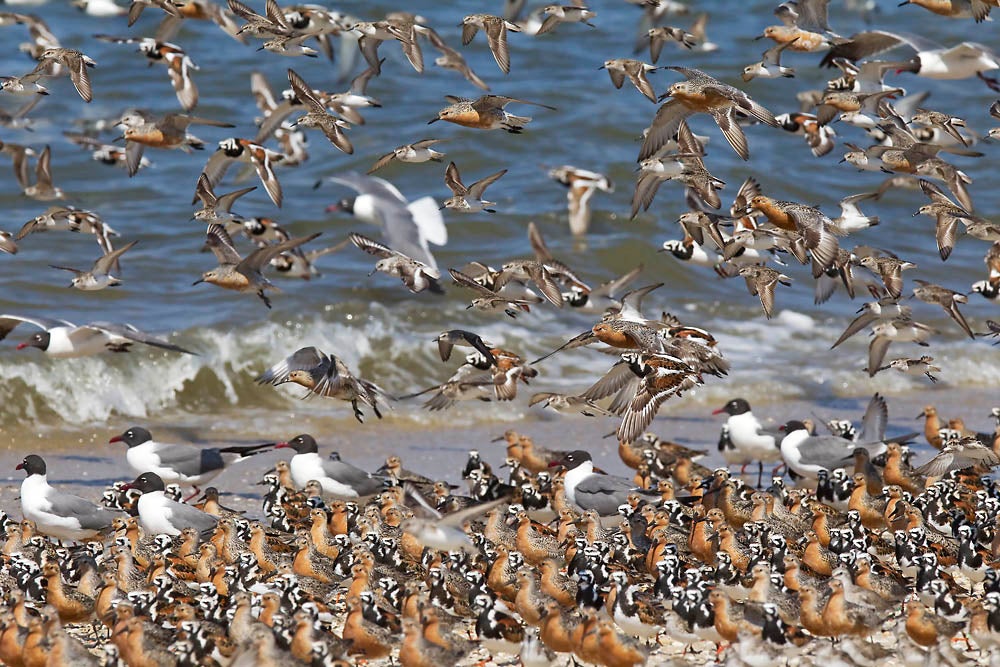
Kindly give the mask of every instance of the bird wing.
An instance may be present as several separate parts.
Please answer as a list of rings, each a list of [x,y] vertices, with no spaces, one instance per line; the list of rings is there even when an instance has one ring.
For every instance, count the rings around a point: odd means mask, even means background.
[[[395,158],[395,149],[379,157],[366,174],[370,174],[383,168],[392,162]]]
[[[254,380],[259,384],[269,384],[275,386],[288,381],[288,376],[292,371],[299,370],[310,372],[314,372],[324,364],[329,364],[329,357],[314,347],[310,346],[299,349],[290,356],[274,364]]]
[[[484,296],[497,298],[498,296],[496,292],[481,285],[472,278],[464,273],[455,269],[449,269],[449,273],[455,282],[461,286],[471,289]]]
[[[97,505],[86,499],[66,493],[54,492],[46,498],[50,503],[50,512],[61,517],[74,518],[78,520],[82,529],[99,530],[109,526],[114,519],[120,514]]]
[[[280,207],[282,202],[282,193],[281,184],[274,173],[269,155],[267,149],[263,149],[259,155],[256,151],[251,152],[251,161],[266,191],[276,206]]]
[[[259,144],[265,141],[274,134],[274,133],[290,115],[302,109],[303,107],[294,103],[293,101],[285,99],[273,107],[263,118],[260,123],[257,133],[254,138],[254,142]]]
[[[381,178],[351,172],[340,176],[329,177],[329,180],[355,189],[358,193],[371,195],[378,200],[378,210],[383,226],[383,232],[391,248],[432,268],[436,268],[437,264],[428,248],[428,239],[437,239],[446,240],[447,236],[439,214],[437,220],[431,219],[423,207],[416,206],[423,198],[408,205],[406,200],[395,186]],[[435,234],[425,233],[424,229],[435,230]]]
[[[507,169],[502,170],[475,182],[468,189],[468,195],[476,199],[481,199],[486,188],[507,173]]]
[[[223,225],[215,223],[208,226],[206,233],[206,244],[211,250],[216,257],[220,265],[239,265],[242,260],[230,236]]]
[[[694,112],[675,99],[671,99],[659,108],[649,128],[639,153],[638,160],[643,160],[652,156],[676,134],[681,120],[685,119]]]
[[[62,320],[40,317],[30,317],[15,315],[5,314],[0,316],[0,340],[6,338],[20,323],[27,323],[42,329],[47,330],[61,326],[67,326],[74,327],[72,323]]]
[[[327,177],[327,180],[352,188],[358,193],[371,195],[381,200],[392,201],[404,206],[406,205],[406,199],[394,185],[384,179],[376,177],[363,175],[355,172],[350,172],[340,175]]]
[[[598,342],[598,340],[591,330],[589,330],[574,337],[556,349],[531,362],[532,364],[536,364],[550,357],[559,352],[566,350],[584,346]]]
[[[921,466],[914,471],[916,474],[931,477],[938,477],[942,476],[954,468],[952,465],[955,461],[955,455],[949,451],[942,451],[925,464]]]
[[[583,479],[575,488],[576,493],[610,495],[630,492],[635,486],[628,480],[610,475],[604,475],[595,473]]]
[[[129,176],[134,176],[137,172],[141,164],[144,151],[144,145],[134,141],[126,141],[125,151],[126,165]]]
[[[235,200],[257,189],[255,185],[250,187],[244,188],[218,196],[216,202],[217,207],[226,212],[230,212]]]
[[[282,253],[298,247],[318,237],[322,232],[318,232],[304,237],[300,237],[262,247],[255,250],[236,266],[236,270],[245,275],[258,271],[269,263],[275,257]]]
[[[879,317],[866,309],[852,321],[836,341],[831,347],[832,349],[838,346],[849,338],[879,319]]]
[[[749,160],[749,150],[745,134],[737,122],[735,108],[732,104],[723,109],[714,110],[710,113],[724,135],[738,155],[744,160]]]
[[[807,464],[818,465],[829,470],[833,470],[839,467],[843,467],[853,460],[852,456],[853,444],[842,438],[835,436],[810,436],[798,445],[801,460]]]
[[[209,531],[214,530],[218,522],[218,518],[214,516],[186,504],[175,502],[170,502],[170,519],[177,527],[182,528],[191,527],[196,529],[200,533],[205,533]]]
[[[299,74],[290,68],[287,71],[288,79],[292,89],[297,98],[312,111],[323,114],[327,113],[326,107],[314,96],[311,88]]]
[[[456,164],[452,160],[446,168],[445,177],[445,183],[455,196],[461,196],[466,194],[470,191],[464,185],[461,180],[460,174]]]
[[[125,338],[129,340],[164,349],[187,354],[195,355],[195,353],[170,343],[165,340],[142,331],[132,325],[106,322],[93,322],[79,329],[86,328]]]
[[[619,360],[600,379],[584,392],[579,395],[589,400],[597,401],[620,391],[634,381],[636,377],[625,360]]]
[[[260,111],[264,113],[269,112],[275,108],[277,104],[273,91],[266,79],[260,72],[255,71],[251,73],[251,92]]]
[[[205,173],[200,173],[195,192],[196,198],[202,201],[204,207],[208,207],[215,206],[218,201],[214,193],[212,185]]]
[[[401,255],[388,247],[360,234],[355,233],[351,233],[348,238],[355,246],[369,254],[381,258],[387,258],[396,255]]]
[[[870,377],[875,375],[875,374],[881,366],[892,340],[889,336],[877,335],[873,337],[869,346],[868,371]]]
[[[92,274],[107,274],[116,264],[121,255],[138,243],[138,241],[132,241],[117,249],[105,254],[94,263],[92,270]]]
[[[185,477],[194,477],[224,467],[224,462],[218,449],[198,447],[193,445],[158,443],[153,452],[159,458],[161,467],[168,468]]]
[[[888,421],[888,410],[886,401],[880,394],[875,393],[870,400],[863,417],[860,431],[856,442],[865,443],[881,442],[885,436],[885,432]]]

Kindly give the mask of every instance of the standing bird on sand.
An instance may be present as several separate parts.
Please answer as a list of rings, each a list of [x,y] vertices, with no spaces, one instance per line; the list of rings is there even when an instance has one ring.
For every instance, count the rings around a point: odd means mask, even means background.
[[[47,480],[45,460],[34,454],[25,457],[16,469],[25,471],[26,477],[21,485],[20,494],[22,513],[25,519],[33,521],[39,533],[61,540],[84,540],[93,538],[110,527],[114,519],[120,515],[116,512],[99,506],[83,498],[59,491],[50,485]]]

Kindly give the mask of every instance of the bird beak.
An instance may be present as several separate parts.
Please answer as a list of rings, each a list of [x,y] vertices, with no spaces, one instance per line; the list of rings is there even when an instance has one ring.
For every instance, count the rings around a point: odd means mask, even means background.
[[[199,284],[204,282],[204,280],[205,279],[201,278],[192,283],[192,286],[195,286]]]
[[[341,210],[340,205],[335,203],[330,205],[326,207],[325,212],[329,213],[330,212],[335,212]]]
[[[759,40],[764,38],[765,36],[766,35],[762,34],[757,36],[754,38],[754,41],[759,41]]]
[[[915,418],[916,419],[920,419],[926,416],[926,415],[925,411],[921,411]]]
[[[428,126],[430,124],[432,124],[440,120],[440,117],[437,117],[427,122]]]
[[[114,436],[108,441],[110,445],[111,444],[116,443],[124,441],[123,440],[121,436]]]
[[[18,350],[22,350],[30,346],[28,343],[24,342],[20,343],[16,346],[17,351]]]
[[[274,448],[278,449],[283,448],[289,448],[291,447],[289,443],[287,442],[279,442],[274,444]]]
[[[713,410],[711,414],[713,415],[717,415],[722,413],[726,411],[725,410],[724,408],[718,408],[720,409]]]
[[[23,470],[24,468],[24,464],[22,463],[20,463],[15,466],[15,470]]]
[[[505,440],[505,436],[499,436],[489,441],[492,442],[498,442],[504,440]]]
[[[373,276],[378,270],[377,268],[375,269],[374,269],[367,274],[368,276],[369,277]]]
[[[604,66],[603,64],[596,69],[601,70],[605,69],[605,65]]]
[[[126,491],[131,489],[134,488],[131,483],[125,483],[121,488]]]

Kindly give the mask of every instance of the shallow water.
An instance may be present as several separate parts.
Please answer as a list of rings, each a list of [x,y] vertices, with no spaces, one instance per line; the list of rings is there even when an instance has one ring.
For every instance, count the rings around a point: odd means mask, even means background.
[[[195,357],[145,350],[85,359],[47,360],[34,350],[15,352],[21,329],[0,345],[0,426],[15,438],[37,434],[63,442],[67,433],[104,434],[132,422],[196,426],[249,433],[296,431],[303,420],[331,432],[380,434],[370,423],[360,431],[344,404],[298,398],[303,391],[256,387],[252,378],[270,364],[303,345],[316,345],[395,394],[406,394],[448,378],[454,366],[440,363],[432,340],[440,331],[460,326],[533,359],[590,326],[595,317],[541,306],[515,320],[465,310],[467,292],[446,284],[447,296],[412,295],[386,275],[367,276],[371,258],[351,248],[319,260],[322,276],[308,282],[283,280],[270,312],[255,298],[190,283],[214,262],[201,252],[203,226],[190,220],[194,181],[216,140],[255,134],[248,75],[258,69],[279,89],[290,65],[316,88],[339,90],[335,66],[322,59],[285,58],[238,44],[209,24],[188,23],[175,39],[202,68],[194,75],[202,96],[196,114],[237,123],[237,129],[193,128],[209,149],[195,154],[146,150],[154,165],[130,180],[123,170],[98,165],[60,136],[75,117],[114,117],[130,105],[165,113],[178,108],[163,68],[148,68],[134,47],[94,41],[92,33],[150,35],[159,17],[149,10],[131,31],[123,18],[100,19],[83,15],[62,2],[30,9],[44,17],[65,46],[79,47],[99,63],[92,73],[95,102],[85,106],[66,78],[50,81],[53,94],[36,108],[34,132],[0,129],[0,140],[52,146],[54,181],[67,192],[66,203],[96,211],[127,240],[140,241],[123,259],[125,286],[96,293],[69,291],[67,275],[49,268],[50,263],[88,268],[99,252],[93,237],[54,232],[27,237],[18,256],[0,256],[0,311],[70,319],[128,321],[154,332],[177,332],[174,341],[200,353]],[[777,291],[778,316],[768,323],[740,279],[726,281],[655,251],[663,240],[681,237],[675,221],[684,208],[679,184],[664,183],[649,213],[628,222],[638,136],[657,108],[628,85],[618,92],[598,67],[606,58],[630,56],[639,13],[634,7],[595,1],[597,29],[570,24],[541,39],[511,34],[512,74],[506,78],[496,67],[481,35],[461,52],[495,92],[557,106],[559,111],[512,109],[535,117],[524,134],[479,133],[443,123],[426,127],[447,94],[479,95],[460,75],[433,67],[434,50],[424,44],[427,71],[419,77],[390,42],[379,50],[388,59],[369,90],[384,106],[364,113],[367,123],[350,131],[354,156],[340,154],[319,135],[310,134],[311,159],[301,167],[277,172],[285,193],[285,207],[277,210],[259,187],[235,207],[246,216],[273,216],[297,236],[322,230],[318,244],[333,244],[352,231],[376,235],[351,219],[322,212],[348,191],[329,184],[313,190],[316,179],[350,170],[362,171],[393,146],[431,136],[449,139],[442,147],[469,181],[505,167],[510,172],[489,190],[497,214],[447,215],[450,243],[434,252],[443,269],[479,259],[495,265],[528,254],[526,223],[537,221],[554,253],[594,285],[643,263],[641,282],[667,283],[647,300],[647,312],[671,311],[715,334],[734,367],[730,377],[689,393],[667,412],[700,414],[736,394],[752,395],[755,405],[794,400],[827,405],[881,391],[892,399],[927,390],[927,381],[886,373],[870,380],[864,373],[867,340],[863,334],[834,351],[828,349],[858,307],[841,292],[822,308],[812,305],[812,282],[805,267],[787,266],[795,285]],[[748,128],[752,159],[741,163],[709,119],[700,115],[692,123],[695,132],[711,136],[706,166],[728,184],[722,198],[732,197],[745,176],[756,175],[766,194],[820,206],[834,217],[839,198],[876,187],[885,177],[837,164],[844,140],[866,143],[859,130],[837,125],[839,147],[829,157],[814,159],[800,137],[764,127]],[[984,242],[962,237],[947,264],[937,258],[930,219],[910,216],[925,201],[918,191],[894,191],[863,209],[883,223],[844,242],[885,246],[920,267],[905,274],[964,290],[984,276]],[[767,45],[751,39],[773,21],[770,3],[713,3],[708,36],[723,47],[715,53],[684,52],[667,44],[659,64],[699,67],[730,83]],[[939,396],[956,386],[989,408],[1000,364],[997,348],[965,339],[940,309],[914,302],[915,317],[942,330],[929,351],[943,367]],[[441,414],[426,414],[416,402],[397,404],[386,428],[429,437],[444,428],[481,429],[526,418],[526,399],[511,405],[468,404]],[[615,193],[594,195],[594,219],[585,249],[568,235],[563,188],[546,178],[544,168],[565,163],[604,172],[616,183]],[[966,117],[970,127],[983,133],[993,123],[985,111],[996,96],[977,80],[944,83],[903,74],[895,79],[911,93],[931,89],[930,106]],[[968,38],[999,48],[994,24],[935,20],[917,7],[888,7],[873,18],[877,24],[928,35],[947,45]],[[578,349],[546,360],[529,390],[582,391],[610,364],[607,356]],[[738,84],[776,113],[795,110],[794,94],[834,75],[818,69],[819,54],[785,54],[799,77]],[[443,164],[392,166],[380,173],[413,199],[425,194],[444,199]],[[997,147],[980,143],[985,159],[954,158],[976,181],[969,189],[982,215],[995,215],[1000,197],[988,173]],[[0,164],[0,204],[6,213],[0,227],[12,232],[48,206],[21,196],[7,166]],[[458,19],[481,3],[411,3],[454,48],[460,46]],[[0,27],[0,75],[27,72],[33,64],[15,51],[24,29]],[[834,3],[830,23],[842,35],[866,28],[865,18]],[[964,311],[977,330],[998,308],[973,294]],[[348,3],[337,7],[368,20],[395,7],[384,3]],[[677,76],[667,70],[650,76],[660,92]],[[889,357],[921,353],[913,346],[893,345]],[[234,184],[235,168],[218,192],[260,183]],[[670,19],[672,25],[689,26],[694,14]]]

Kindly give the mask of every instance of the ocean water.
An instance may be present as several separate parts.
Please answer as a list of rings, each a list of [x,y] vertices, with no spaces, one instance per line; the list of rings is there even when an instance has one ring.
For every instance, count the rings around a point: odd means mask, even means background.
[[[6,434],[100,431],[125,422],[202,423],[289,430],[303,414],[322,419],[329,429],[354,427],[349,405],[320,399],[300,403],[301,388],[259,387],[252,379],[266,367],[304,345],[317,345],[397,396],[446,380],[459,362],[441,363],[433,339],[443,329],[464,328],[533,359],[593,325],[596,317],[542,305],[516,319],[465,310],[470,293],[443,280],[447,295],[411,295],[396,280],[380,274],[368,278],[373,259],[352,247],[318,260],[322,275],[307,281],[273,278],[282,288],[269,311],[257,298],[191,283],[215,263],[202,249],[204,226],[190,219],[196,177],[219,139],[256,134],[249,74],[260,70],[278,91],[286,86],[285,69],[292,66],[316,89],[347,90],[335,64],[324,59],[288,58],[237,43],[208,22],[187,22],[175,39],[201,68],[194,75],[202,99],[194,114],[235,123],[237,128],[191,127],[207,144],[204,152],[145,151],[153,166],[133,177],[95,162],[61,136],[79,118],[115,117],[132,105],[163,114],[180,110],[163,67],[149,67],[134,46],[96,41],[93,34],[150,36],[160,17],[149,9],[131,30],[123,18],[93,18],[60,1],[6,8],[41,15],[64,46],[81,49],[99,63],[92,73],[94,102],[85,105],[66,78],[48,81],[52,93],[31,113],[32,131],[0,128],[0,141],[52,147],[53,180],[67,193],[64,203],[95,211],[126,240],[140,241],[122,260],[125,285],[93,294],[67,289],[68,276],[48,264],[88,268],[100,251],[91,236],[62,233],[35,234],[24,239],[16,256],[0,256],[0,312],[84,321],[127,321],[198,352],[194,357],[144,349],[83,359],[46,359],[36,350],[14,351],[31,328],[22,326],[0,345],[0,426]],[[462,48],[460,17],[478,11],[501,12],[501,2],[339,3],[335,8],[370,21],[395,8],[419,12],[496,92],[558,108],[510,107],[535,118],[522,135],[475,131],[443,123],[427,126],[448,95],[477,96],[480,92],[455,72],[434,67],[435,50],[422,42],[427,71],[416,75],[394,42],[382,44],[383,72],[368,89],[384,106],[362,111],[367,123],[349,131],[356,153],[341,154],[319,134],[309,133],[310,159],[300,167],[277,170],[286,202],[278,210],[260,188],[237,202],[238,213],[275,218],[294,235],[323,232],[312,248],[335,244],[353,230],[377,237],[377,231],[324,208],[350,192],[329,182],[314,190],[316,180],[347,171],[365,171],[378,156],[402,144],[434,136],[468,182],[505,167],[509,172],[487,192],[498,213],[445,214],[450,243],[433,250],[442,269],[476,260],[493,264],[530,256],[527,223],[537,222],[554,254],[594,286],[642,263],[640,283],[665,282],[646,302],[647,313],[671,312],[716,334],[733,372],[676,401],[665,412],[699,412],[741,393],[763,404],[791,400],[823,404],[839,397],[910,396],[929,388],[926,380],[886,372],[870,380],[865,373],[867,337],[862,333],[836,350],[828,350],[861,302],[840,291],[824,306],[815,306],[809,270],[793,262],[781,269],[794,279],[792,288],[778,287],[776,317],[768,322],[741,279],[721,280],[709,269],[687,266],[656,250],[664,240],[682,237],[676,219],[685,209],[680,184],[664,182],[649,212],[628,220],[639,136],[658,109],[629,85],[617,91],[599,66],[608,58],[632,57],[640,11],[622,1],[594,1],[596,28],[566,24],[544,37],[510,34],[511,75],[496,68],[482,35]],[[692,119],[694,132],[711,136],[705,165],[728,185],[721,193],[726,206],[745,177],[755,175],[767,195],[817,205],[834,218],[840,198],[876,188],[887,176],[837,164],[845,142],[869,143],[860,130],[837,123],[838,148],[825,158],[814,158],[801,138],[767,126],[747,128],[752,159],[739,161],[708,116]],[[837,72],[817,68],[821,54],[783,54],[797,78],[741,82],[738,73],[770,44],[752,38],[776,21],[769,2],[711,2],[666,22],[687,28],[701,9],[712,10],[707,33],[720,50],[706,54],[666,44],[659,64],[700,68],[743,89],[775,113],[797,110],[796,92],[820,86]],[[919,190],[896,190],[862,208],[882,223],[842,242],[881,246],[919,265],[904,276],[929,280],[963,292],[985,276],[985,242],[963,236],[946,264],[937,256],[931,219],[911,216],[925,201]],[[398,429],[464,426],[535,418],[526,406],[531,391],[582,392],[611,364],[611,357],[584,348],[557,355],[539,365],[540,376],[510,404],[464,404],[445,413],[428,414],[417,401],[399,402],[386,422]],[[1000,372],[1000,348],[967,339],[939,308],[913,301],[915,318],[941,330],[928,350],[943,368],[938,391],[957,389],[991,402]],[[886,6],[867,16],[831,2],[831,25],[840,35],[880,26],[924,35],[947,45],[970,39],[1000,50],[995,24],[942,20],[918,8]],[[964,117],[980,135],[996,123],[986,110],[998,96],[978,80],[938,81],[903,74],[890,78],[911,93],[930,90],[929,107]],[[546,169],[563,163],[603,172],[615,182],[615,192],[594,194],[591,232],[582,244],[568,233],[564,188],[546,177]],[[998,146],[980,142],[985,158],[947,157],[976,181],[969,188],[980,214],[995,217],[1000,204],[994,169]],[[380,173],[410,198],[448,196],[443,164],[394,165]],[[5,161],[0,164],[0,229],[13,232],[49,205],[22,196]],[[0,75],[23,74],[34,66],[16,47],[27,38],[22,26],[0,27]],[[973,294],[962,310],[977,331],[999,308]],[[216,192],[259,184],[255,176],[238,183],[234,168]],[[659,93],[679,76],[666,69],[649,76]],[[888,358],[925,352],[911,345],[894,344]],[[0,93],[0,107],[9,110],[21,102]]]

